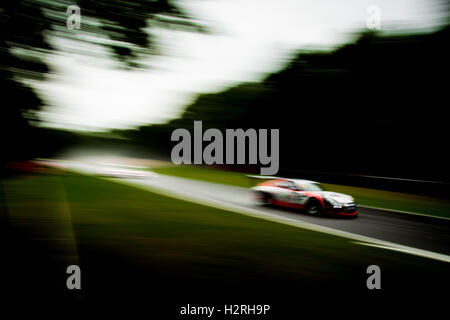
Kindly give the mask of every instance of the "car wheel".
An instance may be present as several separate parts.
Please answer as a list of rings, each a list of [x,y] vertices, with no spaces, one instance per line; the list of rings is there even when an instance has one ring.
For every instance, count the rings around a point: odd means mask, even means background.
[[[306,206],[306,210],[307,214],[317,216],[322,214],[322,207],[318,200],[314,199],[310,199],[307,204]]]

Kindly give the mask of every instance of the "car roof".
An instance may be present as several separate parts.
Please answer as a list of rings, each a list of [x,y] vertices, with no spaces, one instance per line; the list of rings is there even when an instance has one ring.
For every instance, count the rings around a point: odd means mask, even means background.
[[[309,180],[301,179],[287,179],[285,180],[291,181],[295,183],[302,184],[308,183],[315,184],[319,184],[318,182]]]
[[[249,179],[250,178],[260,179],[268,181],[273,180],[285,181],[289,181],[300,184],[309,183],[315,184],[319,184],[320,183],[315,181],[303,179],[295,179],[287,178],[272,176],[264,176],[248,175]]]

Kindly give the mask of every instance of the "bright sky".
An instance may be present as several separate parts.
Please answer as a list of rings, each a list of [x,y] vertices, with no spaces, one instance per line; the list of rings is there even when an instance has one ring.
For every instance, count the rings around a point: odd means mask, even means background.
[[[239,82],[261,80],[266,73],[278,70],[295,50],[308,47],[332,47],[354,38],[351,32],[357,32],[366,28],[367,8],[375,3],[381,10],[381,28],[386,30],[407,29],[422,29],[434,26],[441,18],[430,0],[328,0],[180,0],[176,2],[193,17],[205,22],[216,32],[211,35],[174,31],[155,31],[159,45],[163,48],[163,55],[145,62],[153,67],[148,70],[139,69],[128,71],[112,68],[113,62],[101,57],[107,56],[102,46],[87,46],[64,39],[55,37],[51,40],[58,48],[71,47],[97,53],[100,58],[71,54],[63,50],[47,57],[46,61],[56,72],[46,81],[32,85],[47,105],[40,114],[47,126],[81,130],[99,130],[111,128],[127,128],[149,123],[162,122],[180,115],[186,105],[200,93],[220,91]]]

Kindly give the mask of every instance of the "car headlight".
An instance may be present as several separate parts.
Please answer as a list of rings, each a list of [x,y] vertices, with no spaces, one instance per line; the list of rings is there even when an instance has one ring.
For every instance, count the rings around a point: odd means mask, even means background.
[[[325,197],[324,199],[334,207],[337,208],[341,208],[342,206],[342,204],[334,199],[330,197]]]

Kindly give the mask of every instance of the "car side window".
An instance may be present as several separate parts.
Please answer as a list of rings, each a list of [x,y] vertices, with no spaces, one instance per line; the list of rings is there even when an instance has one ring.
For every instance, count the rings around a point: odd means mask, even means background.
[[[277,186],[284,188],[286,188],[292,190],[299,190],[299,189],[293,182],[289,181],[284,181],[277,183]]]

